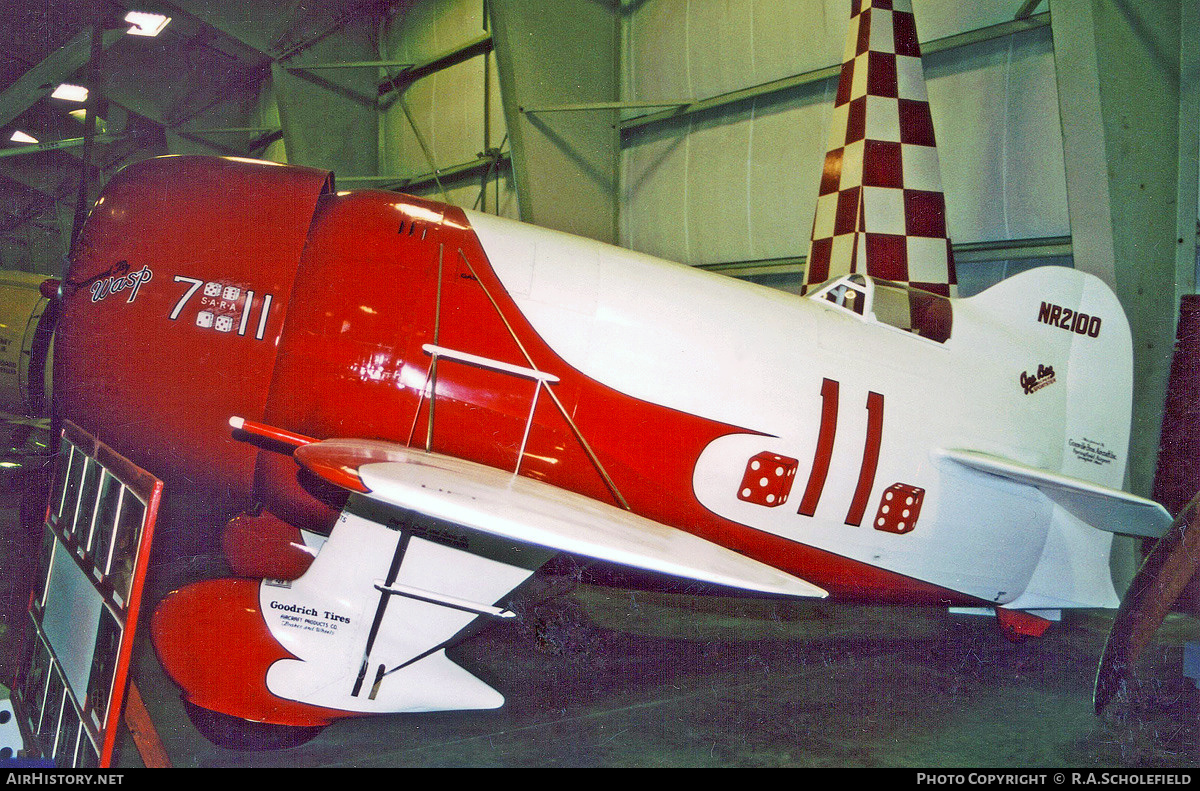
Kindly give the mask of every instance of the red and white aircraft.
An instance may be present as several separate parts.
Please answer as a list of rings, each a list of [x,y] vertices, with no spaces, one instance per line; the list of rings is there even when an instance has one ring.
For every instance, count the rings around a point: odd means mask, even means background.
[[[151,631],[164,666],[195,708],[243,720],[312,728],[353,715],[499,707],[503,696],[447,658],[445,650],[476,618],[510,618],[505,598],[551,556],[564,552],[762,594],[993,609],[1016,629],[1036,630],[1050,610],[1118,605],[1107,565],[1112,532],[1159,536],[1171,520],[1160,506],[1122,491],[1131,416],[1131,341],[1123,310],[1103,282],[1057,266],[1025,272],[971,298],[958,299],[913,20],[905,0],[856,1],[814,228],[806,296],[782,293],[599,243],[426,200],[382,192],[338,192],[326,171],[231,159],[167,157],[133,165],[110,180],[83,230],[65,284],[55,355],[58,412],[166,481],[167,512],[172,492],[201,492],[229,513],[224,545],[237,578],[206,580],[173,592],[155,610]]]

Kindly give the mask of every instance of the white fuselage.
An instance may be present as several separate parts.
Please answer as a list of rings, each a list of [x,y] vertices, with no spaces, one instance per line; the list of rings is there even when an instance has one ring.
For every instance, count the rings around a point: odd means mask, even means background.
[[[1086,277],[1063,268],[1027,278],[1028,299],[980,297],[955,301],[951,336],[941,343],[865,317],[820,299],[790,295],[595,242],[471,212],[469,218],[497,275],[535,330],[571,367],[627,396],[747,429],[715,440],[694,462],[694,496],[707,509],[731,521],[999,604],[1034,606],[1115,606],[1106,560],[1112,536],[1086,527],[1029,486],[950,465],[935,453],[938,449],[968,449],[1120,489],[1128,439],[1128,372],[1120,358],[1103,363],[1109,393],[1090,414],[1068,415],[1073,390],[1089,386],[1078,363],[1095,339],[1036,322],[1039,299],[1064,300],[1060,277]],[[765,451],[796,463],[789,501],[771,506],[737,497],[749,459]],[[888,489],[897,484],[924,493],[918,523],[901,533],[874,528]],[[822,455],[828,468],[810,516],[797,509]],[[852,505],[861,495],[872,442],[878,450],[862,519],[853,524]],[[829,400],[837,401],[831,444],[821,451],[822,416]],[[1120,334],[1124,316],[1105,318],[1105,331]],[[1070,450],[1086,440],[1092,458]],[[1087,291],[1072,278],[1067,291]]]

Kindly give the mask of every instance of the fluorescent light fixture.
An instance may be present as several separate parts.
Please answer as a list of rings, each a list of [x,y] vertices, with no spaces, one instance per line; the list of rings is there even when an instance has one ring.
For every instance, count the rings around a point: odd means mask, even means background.
[[[126,34],[144,36],[157,36],[167,25],[172,19],[164,15],[135,11],[129,11],[123,19],[132,25]]]
[[[86,123],[87,114],[87,110],[83,108],[78,108],[68,112],[68,115],[82,123]],[[98,133],[103,133],[107,132],[105,119],[97,117],[96,122],[96,129]]]
[[[52,93],[50,97],[69,101],[82,102],[87,101],[88,91],[87,87],[66,83],[61,83]]]
[[[10,140],[14,142],[30,144],[34,144],[38,143],[38,140],[32,136],[22,131],[18,130],[11,135]]]

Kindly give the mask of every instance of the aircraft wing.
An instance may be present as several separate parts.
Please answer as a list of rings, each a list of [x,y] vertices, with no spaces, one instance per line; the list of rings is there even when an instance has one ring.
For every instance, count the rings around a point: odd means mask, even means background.
[[[661,573],[761,593],[805,597],[826,597],[826,590],[702,538],[547,483],[453,457],[420,451],[393,443],[354,439],[331,439],[302,445],[294,451],[298,462],[322,478],[391,505],[515,541]]]
[[[1172,523],[1172,517],[1163,506],[1153,501],[1084,480],[1060,474],[982,452],[959,449],[940,449],[934,455],[974,470],[995,475],[1036,487],[1053,501],[1095,528],[1118,534],[1157,538],[1164,535]]]

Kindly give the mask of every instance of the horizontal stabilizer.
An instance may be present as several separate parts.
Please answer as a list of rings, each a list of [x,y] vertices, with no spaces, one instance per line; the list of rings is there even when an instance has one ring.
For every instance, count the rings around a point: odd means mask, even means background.
[[[806,597],[825,597],[828,593],[819,587],[697,536],[550,484],[461,459],[419,451],[391,443],[350,439],[331,439],[304,446],[295,452],[298,461],[316,474],[345,487],[354,476],[368,497],[469,528],[521,542],[646,570],[761,593]]]
[[[934,452],[935,458],[943,458],[980,472],[996,475],[1037,488],[1050,499],[1086,523],[1098,529],[1117,534],[1157,538],[1162,536],[1172,524],[1172,518],[1163,506],[1153,501],[1118,490],[981,452],[958,449],[942,449]]]

